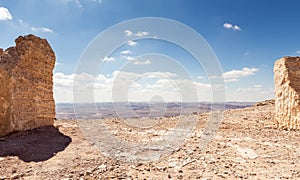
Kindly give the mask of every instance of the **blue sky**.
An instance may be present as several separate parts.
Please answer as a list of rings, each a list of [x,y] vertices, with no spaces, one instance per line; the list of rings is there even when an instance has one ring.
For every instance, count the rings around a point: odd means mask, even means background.
[[[72,82],[80,56],[88,45],[99,33],[116,24],[131,19],[145,17],[159,17],[172,19],[187,25],[202,35],[214,51],[220,61],[224,74],[226,90],[226,101],[256,101],[273,98],[273,67],[274,61],[284,56],[296,56],[300,54],[300,10],[300,1],[294,0],[285,1],[281,0],[266,1],[250,0],[159,0],[47,0],[40,1],[35,0],[0,0],[0,47],[4,49],[14,45],[14,39],[20,35],[34,34],[47,39],[56,53],[57,59],[55,70],[55,94],[56,102],[72,102],[71,90]],[[108,60],[102,73],[96,79],[100,89],[98,93],[108,98],[104,98],[99,95],[97,101],[111,101],[111,91],[108,90],[111,86],[117,72],[123,71],[119,68],[125,65],[121,57],[122,51],[130,50],[129,54],[123,56],[123,60],[135,58],[136,54],[151,52],[166,54],[178,60],[191,74],[193,81],[198,84],[200,89],[208,86],[208,81],[201,67],[195,67],[190,56],[174,45],[160,41],[146,40],[135,41],[130,45],[125,45],[116,50]],[[140,86],[140,90],[152,86],[147,92],[149,96],[154,96],[156,92],[167,100],[179,100],[170,96],[163,90],[150,93],[150,89],[160,85],[166,87],[162,80],[157,77],[146,83],[137,83],[136,86]],[[137,65],[132,67],[147,69],[146,66],[164,66],[157,64],[169,61],[163,58],[156,63],[154,59],[135,60],[133,64]],[[134,94],[132,101],[144,100],[145,94],[133,91],[128,94]],[[159,70],[169,77],[171,69]],[[198,100],[208,101],[205,95]],[[86,73],[84,78],[90,78],[91,74]],[[208,90],[200,93],[207,94]],[[177,75],[177,79],[183,75]],[[144,32],[152,34],[146,30]]]

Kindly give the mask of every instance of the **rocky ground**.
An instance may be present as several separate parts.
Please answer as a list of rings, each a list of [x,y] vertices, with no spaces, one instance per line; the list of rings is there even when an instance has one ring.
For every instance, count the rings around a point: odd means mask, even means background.
[[[274,105],[269,103],[262,103],[257,106],[243,109],[227,110],[224,114],[224,118],[212,141],[203,149],[199,147],[203,133],[209,114],[194,115],[198,120],[196,129],[180,148],[170,155],[155,162],[134,162],[128,163],[115,160],[105,156],[99,151],[95,145],[91,145],[80,130],[78,122],[69,120],[57,120],[55,124],[57,128],[47,127],[21,133],[12,134],[0,140],[0,179],[118,179],[243,179],[300,179],[300,131],[292,131],[278,130],[274,121]],[[136,142],[158,141],[166,135],[174,128],[178,119],[174,118],[161,118],[153,128],[135,128],[117,119],[107,119],[103,122],[108,125],[110,131],[116,136],[127,141]]]

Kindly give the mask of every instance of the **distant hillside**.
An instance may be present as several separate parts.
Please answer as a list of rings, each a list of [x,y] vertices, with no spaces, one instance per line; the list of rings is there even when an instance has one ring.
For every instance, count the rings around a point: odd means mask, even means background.
[[[105,103],[96,103],[97,110],[94,104],[90,104],[86,103],[78,104],[73,105],[72,103],[60,103],[56,104],[56,118],[60,120],[65,119],[76,119],[74,111],[74,107],[75,105],[77,119],[100,119],[116,117],[128,118],[151,117],[165,117],[176,116],[182,114],[202,113],[212,111],[210,110],[231,109],[238,109],[253,106],[254,102],[229,102],[224,104],[220,103],[211,104],[207,102],[199,103],[182,103],[178,102],[162,103],[157,102],[151,104],[143,102],[128,102],[130,103],[121,102],[115,103],[107,102]]]

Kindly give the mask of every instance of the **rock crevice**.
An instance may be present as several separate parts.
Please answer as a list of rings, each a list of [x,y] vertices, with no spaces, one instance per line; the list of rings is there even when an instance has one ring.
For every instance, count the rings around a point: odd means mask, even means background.
[[[55,114],[55,105],[53,95],[53,71],[55,64],[55,54],[47,40],[31,35],[26,36],[20,36],[15,40],[16,46],[8,48],[4,51],[0,49],[0,118],[0,137],[16,131],[21,131],[49,125],[53,125]]]

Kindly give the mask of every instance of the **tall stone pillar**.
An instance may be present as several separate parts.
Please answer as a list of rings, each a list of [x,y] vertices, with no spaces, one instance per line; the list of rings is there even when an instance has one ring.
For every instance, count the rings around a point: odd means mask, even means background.
[[[26,36],[20,36],[15,41],[17,46],[9,48],[4,51],[0,48],[0,128],[0,137],[16,131],[22,131],[49,125],[53,125],[55,116],[55,105],[53,95],[53,71],[55,64],[55,55],[47,40],[31,35]]]
[[[300,57],[285,57],[280,59],[275,62],[274,71],[275,95],[275,120],[277,121],[279,128],[287,129],[289,130],[294,129],[300,129]]]

